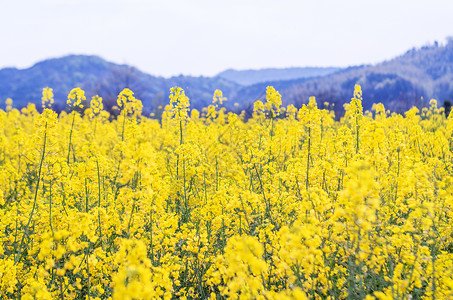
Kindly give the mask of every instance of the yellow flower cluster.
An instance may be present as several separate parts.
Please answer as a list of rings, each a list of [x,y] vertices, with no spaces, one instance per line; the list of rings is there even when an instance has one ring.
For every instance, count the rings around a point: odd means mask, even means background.
[[[104,108],[103,103],[103,99],[97,95],[93,96],[90,102],[90,107],[91,111],[87,114],[89,114],[93,117],[95,115],[99,115],[100,113],[103,109]]]
[[[82,101],[86,100],[85,93],[81,88],[75,88],[70,91],[70,92],[68,96],[67,103],[67,105],[73,108],[83,108],[84,106],[82,103]],[[46,100],[50,94],[48,90],[44,89],[46,90],[43,90],[43,98],[46,97]],[[44,99],[43,101],[43,106],[44,104]]]
[[[43,88],[42,95],[42,108],[51,108],[52,104],[54,103],[54,99],[53,90],[52,88],[46,87],[47,88]],[[72,97],[71,99],[73,99]]]
[[[8,112],[12,110],[13,100],[11,98],[7,98],[5,102],[6,106],[6,111]]]
[[[136,116],[140,116],[143,108],[142,102],[139,99],[135,98],[134,93],[130,89],[126,88],[118,95],[117,101],[118,107],[123,110],[125,114],[132,114]],[[97,98],[92,100],[92,104],[94,105],[94,109],[98,111],[98,113],[101,108],[102,102],[102,98]]]
[[[225,100],[226,102],[227,98],[223,96],[223,92],[221,90],[217,89],[214,92],[213,98],[213,102],[214,104],[218,102],[221,106]]]
[[[212,121],[218,117],[219,118],[217,119],[221,121],[225,119],[225,108],[222,107],[220,110],[218,110],[219,104],[222,105],[224,100],[225,101],[228,99],[225,97],[223,97],[223,92],[217,89],[214,91],[212,104],[205,108],[203,110],[207,119]],[[196,114],[199,112],[197,111],[194,113]],[[195,110],[192,110],[193,114]]]
[[[388,112],[382,104],[374,105],[372,111],[363,112],[361,87],[357,86],[344,118],[336,119],[332,111],[319,108],[313,96],[301,107],[282,107],[280,94],[271,87],[267,89],[266,104],[257,100],[252,118],[217,108],[225,100],[220,90],[214,93],[212,106],[199,112],[190,108],[189,99],[181,88],[171,88],[170,101],[160,121],[141,116],[142,105],[127,88],[117,97],[121,113],[115,117],[103,110],[102,98],[95,96],[84,113],[80,109],[85,97],[82,90],[74,89],[68,97],[73,112],[57,115],[46,101],[40,114],[32,104],[19,111],[11,106],[0,113],[0,296],[4,299],[266,299],[453,299],[453,115],[447,117],[434,99],[427,108],[413,108],[403,115]],[[44,89],[42,101],[52,99],[51,89]]]
[[[271,86],[268,86],[266,90],[266,98],[267,102],[265,103],[265,107],[269,112],[271,117],[273,118],[278,115],[280,114],[280,107],[282,103],[281,99],[281,95]]]
[[[254,116],[263,116],[267,115],[272,120],[280,114],[282,101],[281,100],[281,96],[278,91],[275,90],[272,86],[268,86],[266,90],[266,104],[259,100],[254,103]]]
[[[168,118],[174,118],[178,120],[184,120],[188,119],[189,106],[190,106],[189,98],[185,95],[185,91],[179,87],[175,87],[170,89],[170,103],[165,112],[165,113]]]

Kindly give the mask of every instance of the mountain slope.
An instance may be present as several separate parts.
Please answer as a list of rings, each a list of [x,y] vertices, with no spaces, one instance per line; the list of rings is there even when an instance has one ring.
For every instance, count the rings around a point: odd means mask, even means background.
[[[308,96],[318,96],[318,103],[325,101],[336,103],[340,107],[351,98],[356,83],[361,84],[363,89],[364,107],[370,110],[372,103],[381,102],[393,111],[404,111],[414,105],[426,105],[431,98],[438,99],[441,103],[445,100],[453,98],[453,39],[449,39],[448,43],[442,47],[436,44],[418,49],[411,49],[404,54],[391,60],[375,65],[364,66],[343,70],[337,73],[295,84],[281,91],[283,99],[288,103],[294,103],[299,105],[308,101]]]
[[[108,62],[97,56],[75,55],[61,57],[40,62],[29,68],[25,69],[8,68],[0,70],[0,99],[13,98],[14,106],[19,108],[24,106],[28,103],[35,103],[40,107],[42,88],[47,87],[53,88],[55,99],[55,109],[60,110],[64,109],[68,93],[75,87],[79,87],[86,91],[87,99],[96,94],[103,97],[106,108],[109,109],[116,104],[116,98],[119,92],[126,87],[134,91],[136,97],[142,100],[144,107],[144,113],[151,113],[157,106],[167,104],[170,88],[177,85],[185,89],[187,95],[192,99],[197,99],[192,103],[194,107],[200,108],[212,101],[212,96],[215,89],[222,89],[227,93],[240,87],[239,85],[218,77],[199,77],[181,76],[169,78],[158,77],[147,74],[133,67],[126,65],[121,65]]]
[[[270,82],[284,81],[307,78],[323,76],[334,73],[342,69],[341,68],[331,67],[308,67],[298,68],[295,67],[291,68],[270,68],[255,70],[240,70],[228,69],[218,74],[217,76],[245,86],[252,85],[259,83]]]
[[[357,66],[339,70],[320,68],[298,68],[285,70],[273,69],[238,71],[227,70],[214,77],[177,76],[169,78],[158,77],[147,74],[131,66],[115,64],[96,56],[72,55],[40,62],[27,69],[4,68],[0,70],[0,107],[4,107],[4,100],[9,97],[13,99],[15,107],[20,108],[31,102],[40,106],[42,88],[47,86],[54,89],[56,110],[65,109],[67,95],[72,88],[80,87],[86,91],[87,99],[96,94],[104,98],[105,107],[109,109],[116,104],[116,97],[122,89],[128,87],[143,101],[145,114],[155,111],[157,107],[167,105],[170,87],[179,86],[183,88],[191,101],[191,107],[200,109],[211,103],[215,89],[220,89],[229,100],[225,103],[228,108],[237,110],[235,103],[239,103],[239,109],[251,109],[256,99],[265,100],[266,86],[273,85],[282,95],[283,105],[294,104],[299,107],[308,101],[309,96],[316,96],[319,104],[326,101],[335,104],[337,112],[341,114],[343,104],[350,101],[356,83],[361,84],[364,98],[363,107],[370,110],[372,103],[382,102],[391,111],[403,112],[414,105],[425,105],[432,97],[442,101],[453,98],[453,39],[449,39],[447,44],[440,46],[436,44],[418,49],[411,49],[404,54],[393,59],[374,65]],[[303,77],[283,80],[289,73],[301,76],[300,70],[311,71],[305,75],[314,76],[315,72],[328,72],[327,76]],[[277,78],[277,80],[270,80],[245,86],[236,82],[256,82],[257,78]]]

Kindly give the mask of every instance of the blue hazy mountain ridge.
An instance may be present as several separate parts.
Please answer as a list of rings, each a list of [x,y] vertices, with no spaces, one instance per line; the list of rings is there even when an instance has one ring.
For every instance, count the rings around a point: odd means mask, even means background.
[[[283,105],[294,104],[299,107],[308,101],[309,96],[316,96],[319,104],[325,101],[335,104],[336,110],[341,111],[344,103],[349,102],[356,83],[362,84],[365,110],[371,108],[372,103],[382,102],[391,110],[401,112],[415,105],[426,104],[432,97],[442,101],[453,98],[453,39],[449,39],[445,45],[434,44],[411,50],[393,59],[374,65],[353,66],[345,69],[329,68],[302,68],[247,70],[241,71],[227,70],[214,77],[176,76],[169,78],[147,74],[132,66],[109,62],[97,56],[73,55],[45,60],[25,69],[5,68],[0,70],[0,107],[4,108],[5,98],[13,98],[15,108],[20,108],[31,102],[40,106],[42,89],[47,86],[53,88],[55,96],[55,110],[65,109],[67,95],[72,88],[79,87],[86,91],[87,98],[97,94],[104,98],[105,108],[110,109],[116,104],[116,98],[119,92],[126,87],[135,92],[136,97],[143,100],[145,114],[161,109],[168,101],[169,89],[174,86],[182,87],[191,100],[191,107],[200,109],[211,103],[214,90],[219,88],[228,99],[226,106],[232,109],[250,109],[254,101],[258,99],[265,100],[266,86],[272,85],[282,94]],[[303,77],[291,78],[291,76],[303,76],[301,69],[307,71]],[[246,86],[246,82],[255,82]]]
[[[335,67],[293,67],[289,68],[267,68],[255,70],[241,70],[229,69],[217,74],[217,76],[242,85],[247,86],[253,85],[258,83],[269,82],[284,81],[305,78],[325,76],[341,70],[341,68]]]
[[[104,98],[107,109],[111,109],[116,103],[116,97],[123,88],[130,88],[143,103],[145,112],[151,112],[158,107],[167,104],[169,89],[174,86],[179,86],[185,89],[192,102],[192,106],[196,108],[206,107],[212,100],[212,96],[215,89],[221,89],[226,96],[236,95],[239,91],[243,91],[245,96],[250,94],[254,95],[257,88],[265,91],[267,85],[274,85],[278,87],[287,87],[288,82],[296,83],[300,81],[287,81],[278,79],[301,76],[305,79],[309,75],[320,74],[323,68],[296,68],[280,69],[275,69],[276,75],[271,76],[268,69],[263,70],[261,78],[258,70],[251,70],[250,74],[253,74],[253,82],[257,81],[260,76],[259,85],[252,85],[249,90],[245,90],[243,85],[221,76],[207,77],[183,76],[183,75],[166,78],[147,74],[134,67],[112,63],[97,56],[79,55],[69,55],[64,57],[45,60],[25,69],[7,68],[0,70],[0,102],[9,97],[13,99],[15,107],[22,107],[29,103],[40,104],[42,88],[47,87],[53,88],[55,99],[55,110],[64,110],[67,95],[72,88],[77,87],[84,89],[88,97],[98,94]],[[246,71],[233,71],[240,73],[240,77],[245,79],[244,74],[250,72]],[[271,77],[277,79],[272,82],[266,82],[266,79]],[[298,73],[299,69],[305,71]],[[329,68],[330,72],[335,68]]]
[[[328,101],[335,104],[339,108],[351,98],[355,83],[361,85],[364,99],[363,104],[365,109],[370,109],[373,103],[381,102],[392,111],[403,112],[415,105],[417,106],[428,105],[429,100],[435,98],[441,106],[445,101],[453,101],[453,39],[449,38],[445,45],[440,45],[436,42],[431,45],[427,45],[417,49],[413,48],[402,55],[375,65],[367,65],[345,69],[330,75],[301,82],[281,91],[285,103],[292,103],[296,106],[306,102],[309,96],[315,96],[322,101]]]
[[[53,88],[55,103],[54,107],[57,111],[64,109],[68,93],[75,87],[79,87],[86,91],[87,98],[97,94],[104,98],[104,102],[107,109],[111,109],[116,103],[117,95],[125,88],[129,88],[135,93],[136,97],[143,101],[145,113],[152,112],[154,108],[167,104],[170,87],[179,86],[185,88],[191,98],[196,99],[194,107],[204,106],[212,101],[212,93],[217,88],[229,93],[232,89],[236,89],[240,86],[221,78],[211,77],[176,76],[169,78],[159,77],[144,73],[136,68],[126,65],[121,65],[109,62],[97,56],[77,55],[70,55],[64,57],[51,59],[40,62],[29,68],[23,69],[7,68],[0,70],[0,99],[2,108],[5,98],[12,98],[14,102],[13,106],[19,108],[31,103],[39,105],[41,101],[42,88],[47,87]]]

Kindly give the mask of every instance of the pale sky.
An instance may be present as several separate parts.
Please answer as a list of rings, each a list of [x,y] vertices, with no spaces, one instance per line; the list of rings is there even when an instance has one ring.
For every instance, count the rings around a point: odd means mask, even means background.
[[[144,0],[0,0],[0,67],[29,67],[40,60],[72,54],[94,54],[116,63],[127,63],[153,75],[168,76],[181,74],[211,76],[228,68],[241,69],[255,69],[269,67],[344,66],[375,63],[403,54],[406,50],[437,41],[444,44],[446,36],[453,36],[453,0],[381,0],[377,1],[357,0],[293,0],[168,0],[164,1]]]

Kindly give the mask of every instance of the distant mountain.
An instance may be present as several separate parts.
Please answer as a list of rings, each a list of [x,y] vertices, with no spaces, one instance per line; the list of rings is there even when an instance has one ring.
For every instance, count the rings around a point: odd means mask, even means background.
[[[333,74],[296,83],[287,88],[280,90],[285,103],[294,103],[297,107],[308,101],[309,96],[316,96],[319,104],[325,101],[334,102],[339,110],[344,102],[348,102],[353,95],[354,85],[358,83],[362,86],[365,109],[370,109],[373,103],[382,102],[385,106],[393,111],[402,112],[415,105],[419,106],[426,105],[431,98],[436,98],[441,106],[445,100],[453,100],[453,40],[451,37],[446,44],[441,46],[437,43],[417,49],[411,49],[404,54],[393,59],[374,65],[361,66],[346,69]]]
[[[143,101],[145,115],[168,103],[169,89],[175,85],[183,88],[191,101],[191,107],[200,109],[211,103],[215,89],[220,89],[229,100],[226,104],[228,108],[237,110],[235,103],[239,103],[239,109],[251,109],[254,101],[258,99],[265,100],[266,87],[272,85],[281,93],[284,106],[291,103],[299,107],[308,101],[309,96],[316,96],[320,106],[325,101],[335,104],[336,109],[340,114],[344,103],[350,101],[356,83],[362,84],[364,109],[370,109],[373,103],[381,102],[392,111],[402,112],[414,105],[426,105],[431,98],[437,98],[441,104],[447,99],[453,100],[453,41],[451,37],[445,45],[434,44],[417,49],[411,49],[404,54],[393,59],[374,65],[355,66],[344,69],[332,68],[306,68],[272,69],[238,71],[228,70],[214,77],[177,76],[169,78],[153,76],[128,65],[121,65],[109,62],[97,56],[73,55],[42,61],[27,69],[4,68],[0,70],[0,107],[4,107],[4,100],[9,97],[13,99],[15,107],[20,108],[31,102],[40,106],[42,88],[47,86],[54,89],[56,110],[64,110],[68,92],[75,87],[80,87],[86,91],[87,99],[96,94],[103,97],[107,110],[116,104],[116,97],[122,89],[128,87]]]
[[[111,98],[125,86],[132,84],[137,88],[151,81],[153,85],[149,86],[147,90],[153,91],[153,87],[164,85],[165,79],[145,74],[134,68],[124,65],[119,65],[108,62],[97,56],[73,55],[60,58],[51,59],[40,62],[29,68],[25,69],[17,69],[11,68],[0,70],[0,100],[8,97],[12,98],[16,107],[21,107],[30,102],[40,105],[41,99],[42,88],[47,87],[53,88],[55,99],[55,108],[60,110],[64,108],[68,93],[73,87],[80,87],[85,90],[88,96],[99,94],[107,99],[107,106],[113,106],[115,102]]]
[[[103,97],[106,108],[109,109],[116,104],[116,98],[120,91],[127,87],[134,91],[136,97],[142,100],[144,107],[144,113],[148,114],[160,105],[168,104],[168,97],[171,87],[176,86],[183,87],[190,99],[197,99],[192,102],[192,107],[200,108],[205,106],[212,101],[212,96],[216,88],[228,93],[241,87],[237,84],[218,77],[202,77],[180,76],[168,78],[158,77],[147,74],[133,67],[126,65],[121,65],[109,62],[97,56],[71,55],[60,58],[51,59],[40,62],[29,68],[23,69],[7,68],[0,70],[0,99],[2,108],[5,99],[9,97],[13,99],[15,107],[22,107],[29,103],[35,103],[40,107],[42,88],[47,87],[53,88],[55,99],[55,109],[60,110],[64,109],[68,93],[75,87],[79,87],[86,91],[87,99],[96,94]]]
[[[341,68],[333,67],[294,67],[290,68],[270,68],[255,70],[240,70],[228,69],[218,74],[217,76],[244,86],[253,85],[258,83],[282,81],[323,76],[334,73],[342,69]]]

